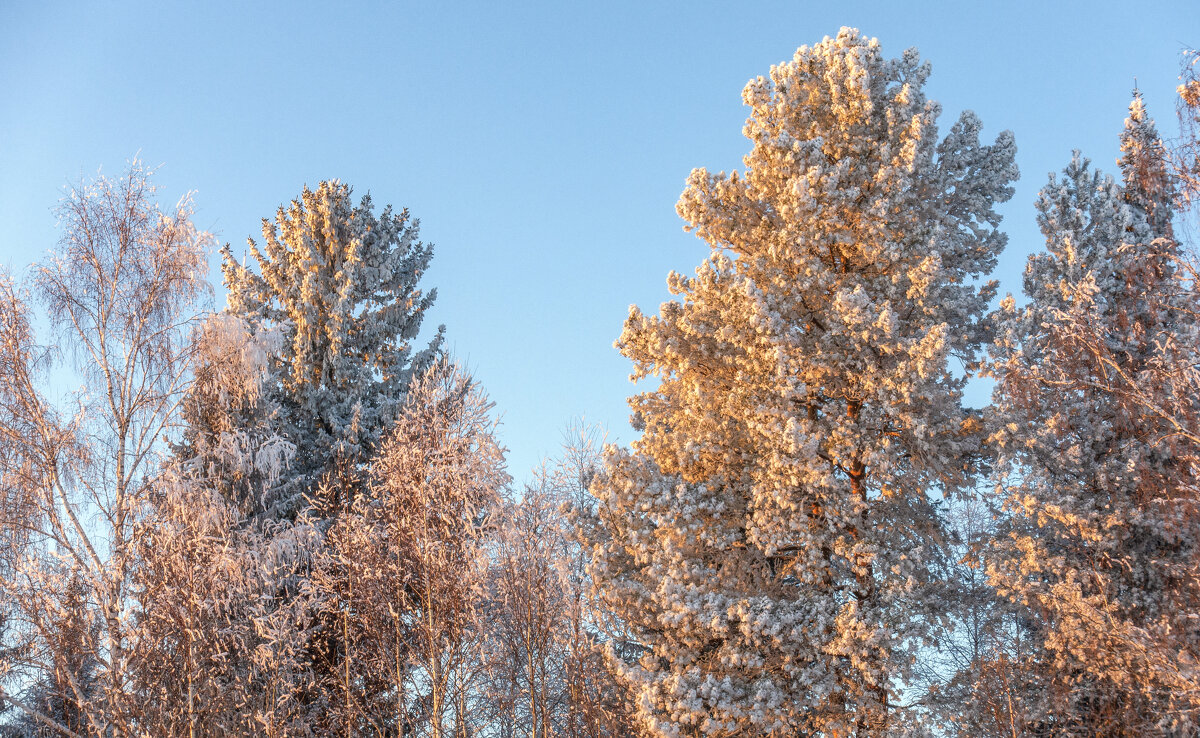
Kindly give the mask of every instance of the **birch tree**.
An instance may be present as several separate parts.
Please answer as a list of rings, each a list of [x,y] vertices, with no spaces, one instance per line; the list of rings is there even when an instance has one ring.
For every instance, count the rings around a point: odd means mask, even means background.
[[[624,690],[617,684],[604,656],[609,636],[603,612],[594,607],[588,589],[586,549],[580,546],[573,524],[594,514],[594,499],[586,491],[601,461],[599,428],[578,423],[571,426],[559,457],[540,468],[519,499],[510,499],[494,514],[487,629],[489,673],[488,697],[496,714],[495,720],[507,729],[501,735],[534,738],[596,738],[638,735]]]
[[[1011,531],[1011,519],[1001,508],[1001,501],[982,488],[973,497],[950,503],[946,521],[952,537],[949,543],[950,579],[945,605],[953,626],[948,636],[917,665],[929,690],[925,705],[933,721],[947,734],[973,738],[1007,738],[1030,735],[1047,705],[1046,674],[1031,666],[1032,656],[1040,650],[1038,627],[1027,610],[999,595],[986,573],[1000,556],[995,542]],[[980,476],[980,488],[987,486],[988,477]]]
[[[1180,82],[1178,88],[1177,114],[1182,136],[1173,154],[1174,173],[1181,184],[1181,194],[1188,209],[1193,211],[1200,199],[1200,50],[1190,49],[1183,54]]]
[[[385,437],[371,472],[371,493],[358,496],[349,512],[332,525],[307,586],[307,595],[331,634],[324,642],[338,654],[318,654],[337,668],[319,668],[329,712],[328,729],[343,735],[403,735],[460,738],[475,734],[477,695],[482,688],[481,617],[486,572],[486,516],[495,507],[508,480],[489,402],[476,385],[457,368],[437,366],[414,378],[394,427]]]
[[[644,724],[658,736],[878,735],[912,726],[904,686],[917,648],[935,636],[939,608],[931,569],[942,556],[937,496],[957,493],[971,483],[973,460],[980,452],[979,421],[960,406],[964,378],[955,363],[972,361],[985,334],[981,318],[996,286],[974,281],[992,269],[1005,240],[993,205],[1010,197],[1016,172],[1012,135],[1003,132],[991,146],[979,143],[980,119],[966,111],[942,139],[937,132],[938,105],[922,92],[930,67],[911,49],[895,60],[884,56],[877,41],[845,28],[747,84],[742,96],[751,111],[744,131],[752,144],[743,173],[692,172],[676,210],[712,250],[693,278],[671,273],[667,284],[675,297],[651,317],[633,307],[617,346],[634,364],[633,379],[658,378],[658,387],[630,399],[640,437],[629,451],[613,449],[591,489],[600,501],[591,572],[603,603],[626,624],[641,658],[620,668]]]
[[[52,354],[38,347],[33,332],[29,294],[7,277],[0,285],[0,403],[1,484],[8,501],[5,526],[13,564],[0,583],[0,590],[21,626],[13,631],[20,647],[5,651],[6,698],[44,728],[66,735],[133,736],[139,711],[131,686],[137,640],[131,589],[138,527],[159,469],[160,439],[175,427],[191,354],[189,330],[196,302],[207,290],[204,275],[210,236],[194,227],[188,197],[166,212],[157,206],[149,171],[135,160],[119,178],[100,177],[70,190],[59,211],[62,234],[57,251],[32,270],[35,298],[60,336],[83,387],[60,407],[42,387]],[[68,725],[37,709],[21,692],[21,684],[37,684],[40,675],[54,674],[79,720]],[[62,668],[62,663],[94,662],[94,684],[80,684],[78,669]],[[67,640],[61,637],[65,614],[74,611],[80,621]],[[94,613],[94,626],[80,611]]]
[[[309,525],[263,521],[255,516],[290,459],[295,448],[266,429],[265,418],[270,417],[263,385],[275,335],[252,335],[238,318],[218,313],[207,320],[197,338],[194,378],[184,403],[184,416],[189,420],[187,454],[176,454],[153,487],[149,514],[138,525],[134,581],[139,641],[134,693],[142,708],[138,726],[145,734],[186,737],[240,735],[280,736],[302,734],[310,727],[299,697],[312,687],[306,652],[307,612],[286,596],[309,566],[318,537]],[[262,418],[258,425],[245,425],[245,419]]]

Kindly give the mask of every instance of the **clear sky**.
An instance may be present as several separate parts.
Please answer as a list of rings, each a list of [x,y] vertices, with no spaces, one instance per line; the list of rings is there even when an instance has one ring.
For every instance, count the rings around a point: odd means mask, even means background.
[[[988,139],[1004,128],[1015,131],[1022,178],[1005,214],[1010,243],[997,275],[1004,291],[1018,291],[1025,256],[1041,244],[1032,215],[1035,191],[1079,149],[1110,172],[1135,77],[1164,136],[1175,133],[1174,94],[1181,49],[1200,44],[1200,3],[1195,2],[708,2],[427,2],[76,2],[0,0],[0,263],[19,273],[57,241],[53,210],[65,183],[102,170],[115,174],[134,153],[161,167],[157,180],[167,202],[195,189],[198,223],[241,252],[247,236],[258,234],[261,219],[320,179],[339,178],[382,203],[408,206],[437,250],[426,284],[439,290],[438,304],[428,325],[446,324],[450,346],[483,383],[500,409],[512,474],[520,480],[541,456],[555,451],[566,422],[580,415],[609,426],[610,439],[628,443],[629,363],[612,348],[631,302],[653,311],[666,296],[665,276],[672,269],[689,272],[708,253],[704,244],[683,232],[673,207],[691,168],[734,169],[748,150],[740,92],[746,81],[847,24],[879,38],[890,57],[913,45],[934,65],[926,93],[944,104],[943,131],[964,107],[980,113]]]

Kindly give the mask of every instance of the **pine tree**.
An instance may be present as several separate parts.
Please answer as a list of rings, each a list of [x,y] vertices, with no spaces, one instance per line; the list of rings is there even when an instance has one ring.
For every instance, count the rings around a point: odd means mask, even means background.
[[[593,534],[593,576],[601,599],[631,632],[624,649],[641,653],[637,663],[618,662],[621,677],[634,689],[641,720],[658,735],[878,735],[911,721],[897,704],[918,646],[934,635],[940,526],[935,497],[966,488],[979,447],[978,420],[960,406],[964,381],[950,361],[972,362],[984,334],[981,318],[996,286],[972,281],[992,269],[1005,241],[993,205],[1012,196],[1015,145],[1007,131],[992,146],[980,145],[978,117],[965,112],[940,142],[935,124],[941,108],[921,91],[930,69],[913,49],[887,60],[875,40],[846,28],[748,84],[742,96],[752,110],[744,131],[753,144],[742,175],[693,171],[677,211],[713,251],[692,279],[672,273],[667,282],[675,298],[650,317],[633,307],[617,347],[634,362],[634,379],[658,377],[658,387],[630,399],[640,436],[632,451],[612,450],[591,491],[601,500]]]
[[[278,408],[275,430],[296,446],[295,461],[287,476],[292,483],[282,494],[282,510],[294,515],[306,494],[320,517],[348,508],[364,477],[364,466],[378,447],[382,433],[393,423],[413,372],[423,370],[438,355],[442,341],[442,328],[425,348],[414,352],[413,346],[425,314],[436,298],[436,289],[425,293],[417,286],[432,257],[432,246],[418,241],[419,225],[405,210],[395,214],[389,205],[376,217],[369,195],[353,206],[350,186],[327,180],[277,212],[274,222],[263,219],[263,246],[249,239],[249,251],[258,267],[257,273],[237,262],[228,246],[222,251],[224,278],[229,291],[229,311],[247,321],[256,330],[276,329],[282,334],[282,346],[271,371],[270,382]]]
[[[1015,527],[989,577],[1001,593],[1028,610],[1042,643],[1029,668],[1039,674],[1049,694],[1040,727],[1054,734],[1112,735],[1189,734],[1196,729],[1200,632],[1192,614],[1200,603],[1196,479],[1200,433],[1197,398],[1197,296],[1170,227],[1174,193],[1154,126],[1136,95],[1122,137],[1124,187],[1095,171],[1078,153],[1059,179],[1052,175],[1038,200],[1039,223],[1046,238],[1046,252],[1030,257],[1024,280],[1030,304],[1018,310],[1010,297],[1002,307],[1008,325],[996,348],[995,437],[999,451],[998,476]]]

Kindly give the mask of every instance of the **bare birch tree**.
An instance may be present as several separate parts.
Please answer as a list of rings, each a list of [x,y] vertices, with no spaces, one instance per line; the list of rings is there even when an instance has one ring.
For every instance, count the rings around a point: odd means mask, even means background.
[[[168,212],[158,208],[149,170],[135,160],[119,178],[99,177],[70,190],[59,211],[62,233],[58,250],[33,269],[35,302],[8,277],[0,287],[0,404],[0,485],[6,498],[5,529],[11,566],[0,581],[0,590],[17,623],[4,663],[4,696],[42,726],[63,735],[133,736],[138,707],[132,698],[130,676],[135,635],[130,587],[138,523],[158,470],[160,441],[177,419],[191,353],[189,334],[196,302],[205,292],[206,253],[211,237],[191,224],[191,202],[187,196]],[[54,357],[35,343],[31,315],[33,303],[44,310],[83,383],[62,411],[43,390],[40,382]],[[65,683],[66,697],[81,719],[70,725],[30,703],[27,687],[49,678]],[[73,627],[71,640],[60,637],[64,612],[82,610],[96,614],[95,626]],[[94,684],[84,684],[62,664],[85,658],[95,662]]]
[[[540,468],[520,499],[508,499],[494,519],[488,619],[489,697],[500,726],[497,735],[525,738],[627,736],[636,735],[622,691],[605,660],[606,635],[601,612],[589,599],[586,567],[590,556],[574,535],[575,512],[594,504],[587,487],[600,463],[601,429],[578,422],[569,427],[560,457]]]
[[[330,719],[328,729],[343,735],[394,735],[467,738],[483,717],[474,710],[482,673],[478,642],[480,608],[486,572],[486,513],[494,508],[508,479],[491,416],[492,404],[460,369],[441,367],[419,375],[409,389],[396,424],[384,442],[371,472],[371,492],[355,499],[349,512],[331,526],[308,581],[311,608],[329,626],[328,646],[338,653],[325,655],[337,670],[319,670]]]
[[[1181,83],[1178,87],[1177,113],[1182,135],[1174,153],[1174,172],[1180,184],[1184,206],[1191,208],[1200,198],[1200,50],[1190,49],[1183,56],[1180,79]]]
[[[252,516],[272,490],[295,449],[261,424],[246,424],[245,419],[271,415],[263,387],[273,334],[252,334],[238,317],[220,313],[208,319],[199,335],[193,382],[183,409],[189,425],[186,444],[154,486],[152,514],[139,524],[135,581],[140,649],[136,673],[136,696],[143,709],[138,727],[153,736],[295,735],[308,727],[296,696],[311,684],[304,653],[305,611],[286,601],[280,582],[294,581],[306,566],[316,533],[305,525],[265,522]]]

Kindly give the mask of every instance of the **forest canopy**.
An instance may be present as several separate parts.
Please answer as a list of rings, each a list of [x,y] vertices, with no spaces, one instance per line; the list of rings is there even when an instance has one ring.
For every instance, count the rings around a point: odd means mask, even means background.
[[[418,736],[436,738],[1011,736],[1187,736],[1200,734],[1200,291],[1194,231],[1200,185],[1200,56],[1184,54],[1178,96],[1179,137],[1163,137],[1140,92],[1133,90],[1111,175],[1077,151],[1040,189],[1035,211],[1043,243],[1028,259],[1019,299],[990,277],[1008,243],[997,208],[1015,193],[1017,135],[982,137],[983,121],[969,109],[947,124],[925,88],[932,69],[914,48],[890,58],[877,40],[845,27],[745,85],[747,151],[740,172],[691,171],[675,210],[707,252],[692,274],[669,273],[670,298],[654,313],[632,306],[616,344],[641,386],[629,400],[636,440],[608,445],[604,429],[579,421],[529,482],[514,482],[498,432],[500,410],[447,344],[454,331],[425,323],[438,297],[426,274],[436,255],[414,215],[324,179],[277,208],[243,258],[196,224],[192,197],[162,206],[153,170],[135,158],[121,174],[79,181],[59,204],[59,242],[23,276],[0,276],[0,736],[126,738],[149,736]],[[219,253],[225,306],[209,310],[208,260]],[[981,377],[995,388],[986,407],[969,407],[963,393]]]

